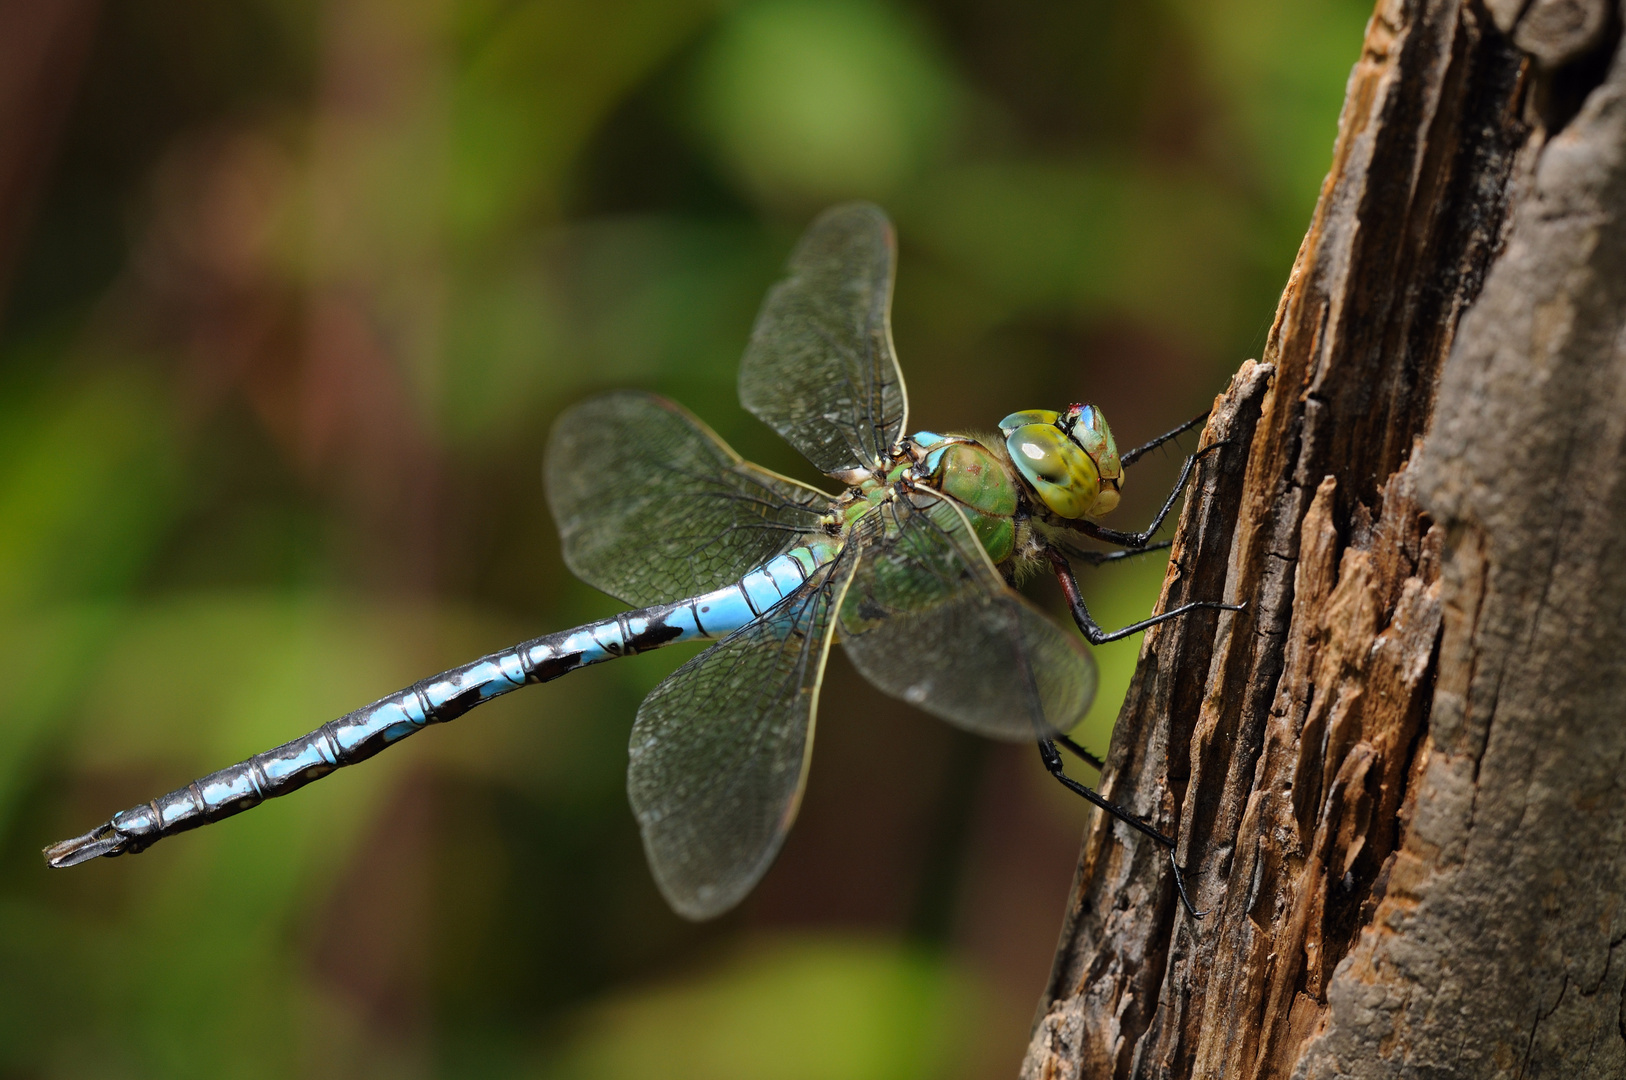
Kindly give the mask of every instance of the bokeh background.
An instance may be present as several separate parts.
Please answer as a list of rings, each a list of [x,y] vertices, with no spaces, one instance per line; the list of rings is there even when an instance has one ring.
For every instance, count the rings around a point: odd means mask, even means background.
[[[617,609],[564,571],[540,487],[539,461],[553,415],[605,387],[642,386],[684,401],[750,458],[812,480],[806,465],[736,404],[734,371],[759,301],[803,225],[824,205],[855,196],[881,201],[900,227],[896,333],[918,426],[988,428],[1009,410],[1095,400],[1129,446],[1196,414],[1262,340],[1329,159],[1343,86],[1369,11],[1363,0],[284,0],[7,3],[0,4],[0,1038],[0,1075],[22,1077],[952,1078],[1013,1076],[1046,977],[1086,808],[1047,779],[1030,747],[985,745],[878,695],[834,655],[802,819],[762,887],[726,919],[692,926],[667,911],[650,881],[623,789],[628,728],[640,697],[686,656],[673,649],[516,694],[285,800],[130,858],[48,873],[39,847],[456,662]],[[1152,558],[1082,577],[1105,625],[1146,614],[1164,567]],[[1137,647],[1097,649],[1105,688],[1079,738],[1104,750]],[[1140,526],[1178,468],[1178,452],[1136,466],[1121,524]]]

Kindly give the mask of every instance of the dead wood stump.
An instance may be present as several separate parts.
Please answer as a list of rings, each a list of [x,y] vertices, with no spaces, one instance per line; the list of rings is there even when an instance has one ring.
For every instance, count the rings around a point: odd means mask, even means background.
[[[1223,596],[1248,610],[1188,618],[1149,630],[1102,778],[1105,793],[1176,834],[1203,921],[1181,912],[1162,852],[1122,826],[1093,815],[1023,1077],[1626,1077],[1626,679],[1626,60],[1616,55],[1621,12],[1590,0],[1382,0],[1349,83],[1332,166],[1260,363],[1243,365],[1203,437],[1227,445],[1206,457],[1178,530],[1162,603]]]

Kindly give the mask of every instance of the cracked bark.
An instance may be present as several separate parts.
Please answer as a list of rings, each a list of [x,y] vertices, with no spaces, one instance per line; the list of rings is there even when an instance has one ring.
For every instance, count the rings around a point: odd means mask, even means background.
[[[1222,595],[1248,610],[1183,619],[1149,630],[1102,778],[1105,792],[1175,833],[1204,920],[1181,913],[1159,850],[1097,814],[1086,833],[1052,977],[1023,1067],[1023,1077],[1626,1077],[1626,404],[1626,53],[1617,56],[1621,12],[1586,0],[1383,0],[1350,78],[1331,170],[1259,364],[1247,363],[1218,402],[1204,441],[1227,444],[1206,458],[1179,526],[1163,604]]]

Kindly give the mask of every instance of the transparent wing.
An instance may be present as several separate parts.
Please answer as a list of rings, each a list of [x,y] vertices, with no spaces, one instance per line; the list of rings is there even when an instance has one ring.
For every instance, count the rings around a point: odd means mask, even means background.
[[[631,737],[628,788],[655,880],[674,910],[693,920],[715,917],[737,904],[766,872],[797,812],[811,748],[813,720],[837,608],[857,560],[847,556],[825,567],[774,610],[692,659],[653,690],[639,709]]]
[[[818,528],[818,517],[828,509],[829,496],[744,461],[706,426],[677,404],[648,393],[625,391],[593,398],[564,412],[552,428],[543,475],[549,503],[560,531],[564,561],[580,579],[635,606],[662,603],[721,587]]]
[[[1096,666],[1080,642],[1007,586],[988,559],[957,505],[921,492],[919,505],[902,500],[884,505],[857,525],[850,546],[860,548],[861,561],[840,613],[839,637],[855,666],[879,689],[963,728],[998,739],[1026,740],[1068,730],[1081,720],[1096,695]]]
[[[810,225],[788,262],[789,276],[774,286],[767,295],[741,363],[738,392],[745,407],[777,431],[824,473],[839,476],[857,467],[874,471],[903,431],[907,416],[906,392],[891,340],[890,309],[895,257],[895,235],[883,211],[868,203],[852,203],[829,209]]]

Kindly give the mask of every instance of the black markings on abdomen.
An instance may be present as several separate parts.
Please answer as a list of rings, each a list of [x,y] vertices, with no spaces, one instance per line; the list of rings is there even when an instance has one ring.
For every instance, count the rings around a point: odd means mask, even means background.
[[[456,719],[481,703],[480,685],[474,685],[453,696],[436,708],[433,717],[433,721],[443,723]]]
[[[537,664],[531,670],[529,681],[538,683],[552,680],[580,667],[582,652],[578,651],[551,656]]]
[[[626,644],[626,652],[633,653],[659,647],[682,636],[684,629],[680,626],[651,622],[644,631],[627,639]]]

